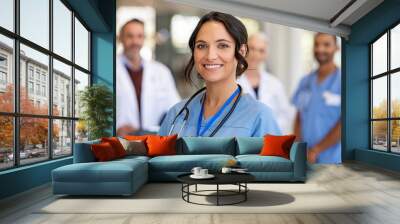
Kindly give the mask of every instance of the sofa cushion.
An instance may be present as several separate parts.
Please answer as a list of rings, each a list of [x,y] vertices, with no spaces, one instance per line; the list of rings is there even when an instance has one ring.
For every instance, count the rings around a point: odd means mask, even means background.
[[[126,156],[126,152],[123,146],[117,137],[104,137],[100,140],[103,142],[108,142],[112,147],[114,151],[117,158],[121,158]]]
[[[177,154],[191,155],[210,154],[218,154],[235,155],[235,138],[225,137],[182,137],[177,143]]]
[[[148,150],[147,142],[146,141],[149,136],[153,136],[151,135],[127,135],[123,137],[125,139],[130,141],[137,140],[143,141],[145,144],[146,149]]]
[[[105,162],[100,162],[80,163],[72,164],[57,168],[52,172],[53,176],[53,181],[64,182],[128,182],[132,181],[132,177],[134,173],[141,172],[147,172],[147,162],[143,159],[120,159],[122,160],[117,160]],[[147,173],[143,173],[143,174],[147,176]]]
[[[287,159],[290,159],[290,149],[296,137],[295,135],[291,135],[277,136],[267,134],[267,135],[264,136],[264,144],[262,149],[260,153],[260,155],[265,156],[278,156],[283,157]]]
[[[258,154],[260,153],[264,143],[263,141],[263,137],[237,137],[236,140],[236,155],[253,154]]]
[[[126,152],[126,155],[135,155],[146,156],[147,154],[146,142],[139,140],[127,140],[123,138],[119,138],[120,141],[124,148]]]
[[[241,168],[247,168],[249,172],[292,172],[293,170],[293,163],[289,160],[282,157],[272,156],[249,155],[239,155],[235,157],[238,161]]]
[[[160,135],[149,136],[146,141],[148,149],[148,156],[153,157],[157,156],[170,155],[175,155],[176,153],[176,143],[177,135],[175,134],[176,135],[166,136],[158,136]]]
[[[202,167],[208,169],[213,172],[219,171],[226,164],[229,159],[236,159],[230,155],[225,155],[207,154],[205,155],[184,155],[164,156],[154,157],[149,160],[149,170],[154,172],[155,171],[159,171],[168,172],[172,171],[177,172],[191,172],[192,167]]]
[[[112,162],[125,162],[129,163],[133,161],[137,160],[145,162],[149,162],[147,161],[151,158],[146,156],[131,155],[130,156],[126,156],[126,157],[115,160]]]
[[[91,149],[96,159],[96,161],[100,161],[101,162],[113,160],[118,158],[118,157],[115,152],[115,151],[110,143],[106,142],[104,142],[97,144],[93,144],[91,145]]]

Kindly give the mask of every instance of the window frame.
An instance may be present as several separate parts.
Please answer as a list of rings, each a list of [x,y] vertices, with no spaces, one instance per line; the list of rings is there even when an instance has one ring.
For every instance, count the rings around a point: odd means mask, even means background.
[[[391,33],[392,29],[400,25],[400,20],[399,20],[386,29],[368,44],[369,50],[369,99],[369,149],[375,151],[383,152],[398,155],[400,152],[396,152],[392,151],[392,139],[391,133],[392,125],[392,121],[400,121],[400,117],[392,117],[392,105],[391,92],[392,88],[391,83],[392,76],[399,72],[400,72],[400,67],[391,69]],[[386,77],[387,95],[387,103],[386,107],[387,113],[385,118],[373,118],[373,81],[382,77]],[[387,64],[386,71],[382,73],[374,75],[373,72],[373,44],[386,34],[387,36]],[[386,151],[381,150],[374,148],[374,143],[373,122],[378,121],[387,121],[386,127],[387,125]]]
[[[53,51],[53,20],[53,0],[48,0],[49,8],[49,45],[48,49],[27,39],[20,35],[20,0],[14,0],[13,3],[14,16],[13,20],[14,32],[0,26],[0,34],[13,40],[14,48],[12,54],[13,60],[12,69],[14,81],[14,89],[13,112],[4,112],[0,111],[0,116],[9,117],[13,118],[13,166],[0,168],[0,172],[21,167],[45,162],[51,160],[73,156],[75,139],[75,126],[80,117],[75,117],[75,108],[72,106],[70,115],[62,116],[53,115],[53,58],[71,67],[71,92],[72,94],[71,105],[75,104],[75,90],[74,86],[75,78],[75,68],[89,76],[88,86],[92,85],[91,48],[92,50],[91,42],[92,32],[82,18],[72,8],[65,0],[59,0],[67,9],[71,11],[71,16],[70,20],[71,24],[71,59],[67,59]],[[45,88],[48,99],[48,111],[46,115],[21,113],[20,108],[20,67],[21,63],[20,58],[20,45],[22,44],[48,56],[48,72],[47,83]],[[46,118],[48,123],[47,148],[48,153],[47,158],[36,162],[21,164],[20,153],[20,118]],[[57,156],[53,155],[54,150],[53,143],[53,122],[59,120],[71,121],[72,130],[71,137],[71,153],[67,155]],[[75,18],[79,21],[88,32],[88,70],[75,63]],[[30,80],[30,75],[28,72],[29,64],[27,63],[26,83]],[[36,83],[36,68],[33,72],[34,87]],[[39,83],[41,83],[41,76],[39,76]],[[37,96],[43,96],[41,94]]]

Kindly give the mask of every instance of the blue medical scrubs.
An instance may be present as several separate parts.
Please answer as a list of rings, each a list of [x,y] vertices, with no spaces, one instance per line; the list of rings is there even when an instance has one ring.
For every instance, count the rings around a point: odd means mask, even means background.
[[[215,137],[261,137],[266,134],[279,135],[280,131],[272,112],[270,108],[256,100],[248,94],[242,94],[240,99],[235,109],[220,129],[216,132]],[[205,93],[201,93],[194,98],[188,105],[189,115],[187,122],[179,136],[181,137],[188,136],[197,136],[197,128],[198,120],[202,104],[201,98],[202,99]],[[187,100],[187,99],[171,107],[159,130],[159,135],[168,135],[173,120],[178,113],[183,107]],[[206,137],[210,135],[229,111],[232,106],[233,101],[223,112],[213,125],[203,133],[205,134],[201,135]],[[177,118],[172,134],[178,133],[182,126],[185,113],[183,113]],[[205,119],[202,116],[201,123],[201,128],[204,129],[207,123],[212,116]]]
[[[323,139],[339,121],[341,117],[341,103],[340,99],[341,89],[341,76],[340,69],[336,69],[333,73],[328,76],[323,82],[318,83],[316,70],[302,79],[297,90],[294,95],[292,102],[296,107],[300,114],[302,138],[307,143],[309,148],[313,147]],[[317,158],[317,163],[331,163],[336,164],[341,163],[341,146],[340,141],[338,143],[320,153]]]

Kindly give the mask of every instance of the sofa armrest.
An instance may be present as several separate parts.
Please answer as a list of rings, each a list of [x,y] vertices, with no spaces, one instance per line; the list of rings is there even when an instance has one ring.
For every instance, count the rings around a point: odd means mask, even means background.
[[[290,152],[290,159],[293,163],[294,169],[293,173],[293,177],[295,181],[304,181],[306,180],[307,162],[306,143],[304,142],[295,142],[292,146]]]
[[[95,162],[96,160],[91,150],[91,145],[94,144],[100,143],[99,139],[94,141],[84,142],[80,143],[76,143],[74,144],[73,163],[78,163]]]

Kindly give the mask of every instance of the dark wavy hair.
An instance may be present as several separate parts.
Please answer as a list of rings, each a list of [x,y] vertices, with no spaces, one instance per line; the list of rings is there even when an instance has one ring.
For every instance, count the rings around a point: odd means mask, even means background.
[[[248,40],[248,36],[247,31],[243,23],[239,20],[233,16],[229,14],[218,12],[210,12],[202,17],[195,28],[190,38],[188,43],[192,54],[190,59],[186,66],[184,71],[185,79],[188,82],[193,83],[193,80],[191,78],[191,73],[193,69],[194,65],[194,58],[193,54],[195,47],[195,43],[197,35],[203,24],[207,22],[213,21],[222,23],[227,31],[234,40],[235,44],[235,58],[237,59],[238,63],[236,70],[236,77],[240,76],[248,67],[248,64],[244,56],[240,55],[240,49],[242,45],[245,45],[247,55],[248,49],[247,44]]]

